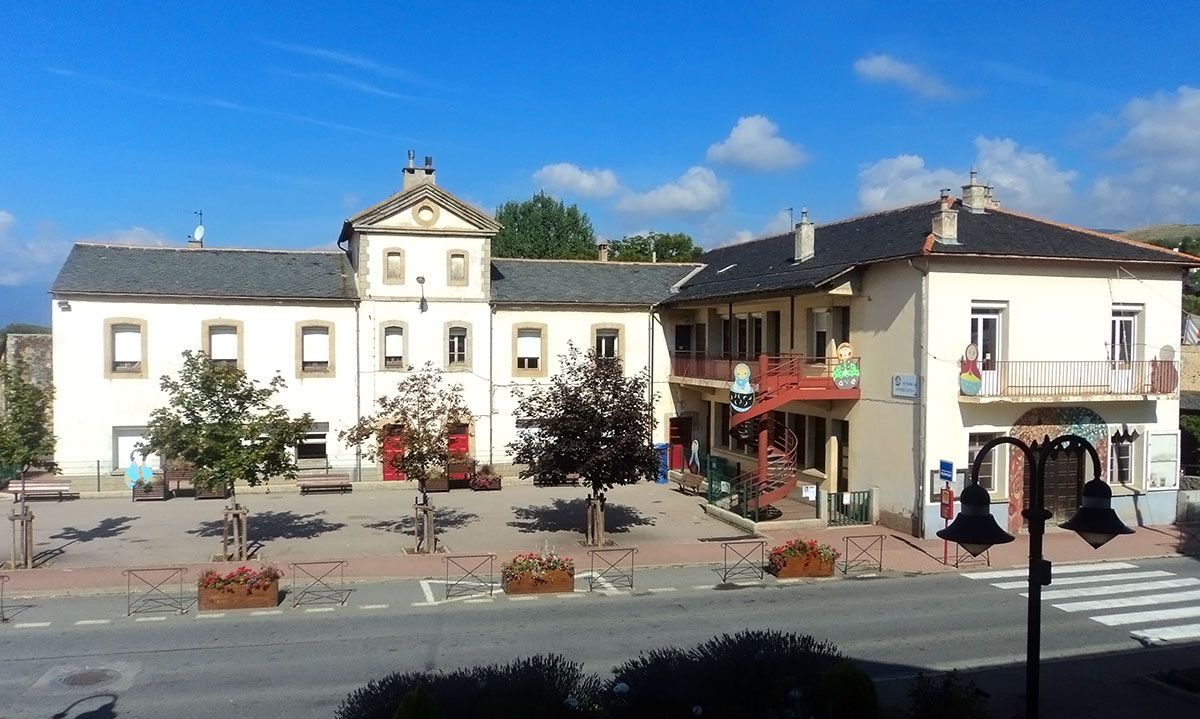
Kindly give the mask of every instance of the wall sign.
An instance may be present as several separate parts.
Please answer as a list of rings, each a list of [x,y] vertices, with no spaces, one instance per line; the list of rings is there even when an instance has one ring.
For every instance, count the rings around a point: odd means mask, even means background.
[[[914,398],[918,396],[919,384],[918,376],[911,374],[894,374],[892,380],[892,396],[899,397]]]

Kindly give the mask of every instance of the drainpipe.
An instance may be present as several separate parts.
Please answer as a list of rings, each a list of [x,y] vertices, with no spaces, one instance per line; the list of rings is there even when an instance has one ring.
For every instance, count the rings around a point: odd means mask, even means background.
[[[916,521],[916,536],[923,538],[925,531],[925,490],[927,459],[928,452],[926,431],[927,425],[927,404],[928,358],[929,354],[927,344],[929,336],[928,317],[928,268],[923,269],[917,266],[911,258],[907,261],[911,267],[921,273],[921,287],[918,305],[918,329],[920,336],[916,345],[919,372],[918,411],[919,422],[917,432],[919,450],[915,459],[916,463],[915,501],[914,510]]]
[[[488,334],[489,340],[488,367],[488,441],[489,445],[488,454],[488,463],[494,468],[494,433],[493,429],[495,412],[494,411],[494,317],[496,310],[495,304],[489,304],[489,330]]]
[[[648,306],[648,377],[647,400],[650,414],[654,421],[654,413],[655,408],[654,399],[654,315],[657,303]],[[653,428],[653,423],[652,421],[648,438],[648,442],[652,447],[654,443]]]
[[[362,381],[361,362],[361,302],[355,302],[355,329],[356,333],[355,350],[355,411],[354,415],[356,419],[362,416],[361,399],[361,385]],[[362,461],[362,454],[361,445],[355,445],[355,473],[356,481],[361,481]]]

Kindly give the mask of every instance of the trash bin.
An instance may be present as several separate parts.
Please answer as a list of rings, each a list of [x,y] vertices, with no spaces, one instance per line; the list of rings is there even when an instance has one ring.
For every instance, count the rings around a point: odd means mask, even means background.
[[[657,479],[658,484],[668,484],[668,477],[670,454],[670,445],[667,443],[657,443],[654,446],[659,458],[659,467]]]

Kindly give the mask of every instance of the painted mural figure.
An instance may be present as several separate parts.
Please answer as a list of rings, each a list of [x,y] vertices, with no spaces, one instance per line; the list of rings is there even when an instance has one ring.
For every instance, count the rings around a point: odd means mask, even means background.
[[[149,484],[154,476],[153,470],[147,462],[145,458],[138,459],[135,451],[130,453],[130,462],[125,472],[127,486],[131,489],[135,488],[139,484]]]
[[[980,392],[982,385],[982,377],[978,363],[978,347],[972,343],[967,345],[963,358],[960,362],[960,390],[963,395],[972,396],[977,396]]]
[[[699,447],[699,443],[698,439],[693,439],[691,443],[691,452],[688,464],[688,469],[695,474],[701,474],[701,468]]]
[[[748,411],[753,405],[755,394],[753,387],[749,384],[750,376],[750,370],[748,364],[740,363],[734,367],[734,379],[730,388],[730,408],[739,413]]]
[[[853,361],[853,347],[847,342],[843,342],[837,346],[838,361],[832,372],[832,378],[835,386],[839,389],[853,389],[859,386],[860,370],[857,362]]]

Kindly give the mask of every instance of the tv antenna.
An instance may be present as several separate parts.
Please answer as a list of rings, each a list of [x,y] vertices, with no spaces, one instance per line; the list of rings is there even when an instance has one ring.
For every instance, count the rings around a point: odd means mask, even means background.
[[[202,241],[205,233],[205,229],[203,223],[203,210],[196,210],[191,212],[198,217],[198,224],[189,239],[198,242]]]

